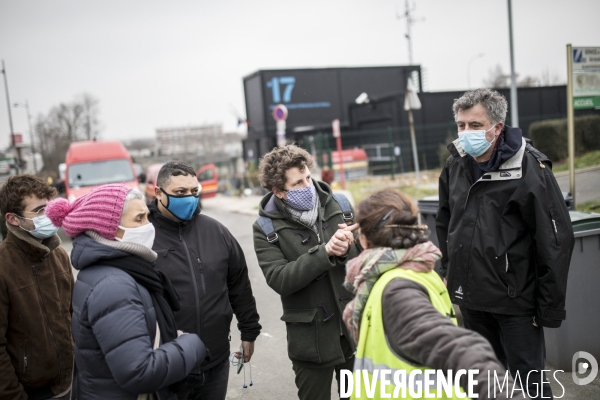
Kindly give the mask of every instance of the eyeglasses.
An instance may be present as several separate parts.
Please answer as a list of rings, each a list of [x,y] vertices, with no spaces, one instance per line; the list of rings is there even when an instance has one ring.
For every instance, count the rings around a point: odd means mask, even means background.
[[[40,216],[45,215],[45,213],[46,207],[44,206],[45,207],[40,208],[36,211],[22,211],[23,214],[32,214],[36,216]]]

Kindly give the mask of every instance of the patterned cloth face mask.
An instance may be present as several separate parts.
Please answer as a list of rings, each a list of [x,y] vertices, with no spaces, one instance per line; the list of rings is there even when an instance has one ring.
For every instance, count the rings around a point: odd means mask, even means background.
[[[314,206],[316,199],[316,190],[313,184],[311,182],[310,186],[298,189],[289,190],[285,190],[287,194],[285,202],[294,209],[302,211],[306,211],[311,210]]]

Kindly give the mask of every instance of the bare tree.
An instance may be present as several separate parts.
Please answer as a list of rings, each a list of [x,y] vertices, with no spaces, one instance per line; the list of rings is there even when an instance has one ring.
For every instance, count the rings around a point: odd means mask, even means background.
[[[505,88],[510,86],[510,74],[506,74],[504,73],[500,64],[498,64],[489,70],[488,78],[484,79],[483,83],[485,87],[490,88]]]
[[[538,76],[529,75],[517,81],[517,87],[529,87],[550,86],[564,84],[556,73],[552,73],[547,69]],[[489,75],[483,82],[485,87],[492,88],[506,88],[510,86],[510,74],[505,74],[500,64],[498,64],[489,70]]]
[[[40,144],[45,171],[55,173],[60,163],[64,162],[69,145],[73,142],[97,137],[100,125],[97,116],[99,112],[99,101],[92,96],[84,93],[69,103],[62,103],[52,108],[47,115],[40,114],[37,118],[35,124],[35,133]]]
[[[88,140],[97,139],[99,135],[100,131],[100,123],[98,118],[99,112],[99,100],[91,94],[85,92],[78,97],[78,102],[80,102],[83,109],[83,119],[84,123],[83,128],[84,128],[85,136]]]
[[[527,76],[517,82],[517,86],[520,87],[533,87],[540,86],[539,81],[539,79],[533,76]]]
[[[559,76],[555,73],[551,73],[549,69],[546,69],[541,73],[540,78],[540,86],[552,86],[556,85],[565,84],[564,83]]]

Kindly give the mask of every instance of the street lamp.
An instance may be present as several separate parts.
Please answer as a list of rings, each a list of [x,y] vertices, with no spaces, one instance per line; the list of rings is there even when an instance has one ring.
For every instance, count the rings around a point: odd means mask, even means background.
[[[28,101],[26,98],[25,103],[15,103],[12,105],[16,108],[20,107],[24,107],[26,109],[28,121],[30,138],[31,142],[31,150],[33,161],[34,175],[37,174],[37,168],[34,143],[34,137],[31,122],[30,110],[29,109]]]
[[[467,65],[467,89],[469,89],[471,88],[470,81],[470,67],[472,62],[484,56],[486,54],[482,53],[479,53],[471,58],[468,62]]]

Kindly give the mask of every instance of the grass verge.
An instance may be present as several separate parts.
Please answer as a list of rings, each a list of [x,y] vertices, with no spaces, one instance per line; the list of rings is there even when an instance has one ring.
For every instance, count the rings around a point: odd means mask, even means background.
[[[424,197],[438,194],[437,185],[437,180],[439,175],[439,171],[428,171],[421,174],[421,183],[418,189],[415,187],[414,177],[409,176],[398,176],[393,180],[388,176],[372,176],[367,179],[348,181],[346,184],[346,188],[352,195],[356,204],[376,192],[383,189],[390,188],[398,190],[416,200]]]
[[[578,205],[576,208],[577,211],[591,212],[600,213],[600,200],[589,202],[582,204]]]
[[[593,166],[600,165],[600,150],[596,150],[577,157],[575,157],[575,169],[579,169],[588,167]],[[564,160],[553,165],[553,172],[567,171],[569,168],[568,160]]]

